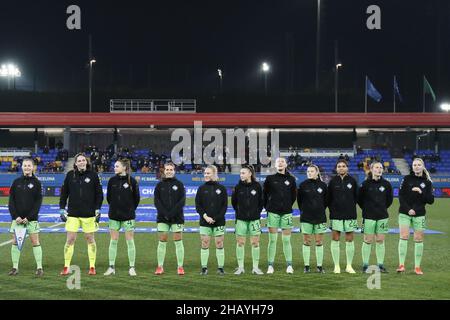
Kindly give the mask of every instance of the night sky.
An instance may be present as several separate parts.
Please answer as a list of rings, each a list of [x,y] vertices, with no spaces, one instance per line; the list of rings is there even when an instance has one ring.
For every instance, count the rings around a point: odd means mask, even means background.
[[[93,36],[93,54],[98,61],[95,67],[95,85],[98,90],[117,90],[165,92],[214,92],[218,85],[217,67],[224,71],[223,90],[229,94],[260,92],[263,88],[263,77],[259,69],[262,61],[268,61],[272,68],[269,78],[270,94],[288,94],[314,91],[315,78],[316,24],[317,0],[230,0],[111,1],[56,1],[3,1],[0,13],[0,63],[12,61],[20,66],[23,76],[17,80],[17,90],[32,91],[35,84],[37,91],[55,91],[60,92],[85,90],[87,85],[88,35]],[[338,40],[339,60],[344,66],[340,73],[340,85],[342,92],[358,92],[364,89],[364,75],[368,75],[379,91],[388,99],[392,99],[392,77],[396,73],[404,100],[419,104],[421,100],[422,76],[426,75],[440,99],[450,97],[450,1],[442,0],[417,1],[413,0],[380,1],[350,0],[322,0],[320,82],[322,92],[333,90],[334,42]],[[382,30],[369,31],[366,27],[366,8],[372,4],[380,5],[382,12]],[[72,4],[80,5],[82,30],[73,32],[66,28],[66,8]],[[5,89],[5,80],[1,79],[1,88]]]

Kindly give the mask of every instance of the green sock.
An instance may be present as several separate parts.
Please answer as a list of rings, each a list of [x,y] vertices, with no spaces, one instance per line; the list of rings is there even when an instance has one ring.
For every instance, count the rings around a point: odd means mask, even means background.
[[[269,233],[268,253],[268,263],[269,265],[273,265],[275,259],[276,251],[276,247],[277,243],[278,233]]]
[[[244,245],[240,246],[238,243],[236,246],[236,256],[239,268],[244,268],[244,263],[245,249]]]
[[[116,255],[117,257],[117,252],[118,240],[112,240],[111,238],[109,246],[109,264],[110,266],[114,266],[115,265]]]
[[[127,245],[128,256],[129,260],[129,266],[131,267],[135,267],[136,251],[134,239],[132,239],[126,241]]]
[[[291,240],[290,242],[291,235],[282,235],[283,250],[287,264],[290,265],[292,264],[292,251]]]
[[[201,251],[201,264],[202,268],[207,268],[209,256],[209,248],[202,248]]]
[[[404,265],[405,264],[406,254],[407,254],[408,240],[404,239],[400,239],[399,242],[398,248],[399,258],[399,263],[400,265]]]
[[[385,245],[384,241],[381,243],[376,243],[376,251],[377,263],[378,265],[382,265],[384,264],[385,252]]]
[[[36,246],[33,246],[33,252],[35,259],[37,267],[37,269],[42,269],[42,249],[40,245]]]
[[[353,241],[349,242],[346,242],[346,251],[347,265],[351,265],[353,260],[355,248],[354,243]]]
[[[96,258],[96,251],[97,247],[95,242],[93,243],[88,244],[88,256],[89,260],[90,268],[95,268]]]
[[[323,258],[324,252],[323,245],[316,245],[315,249],[317,262],[317,266],[322,266],[323,262]]]
[[[332,240],[331,243],[331,250],[333,262],[334,262],[335,266],[339,266],[340,260],[340,243],[341,242]]]
[[[157,249],[157,254],[158,266],[163,266],[166,253],[166,248],[167,242],[159,241]]]
[[[216,248],[216,254],[218,266],[218,268],[223,268],[224,266],[224,258],[225,260],[224,248]]]
[[[369,265],[369,261],[371,252],[372,244],[364,242],[363,241],[362,248],[362,257],[363,265]],[[377,247],[377,255],[378,253],[378,245]]]
[[[423,242],[415,242],[415,268],[420,267],[423,254],[424,244]]]
[[[184,247],[183,240],[174,241],[175,243],[177,262],[178,267],[182,267],[184,263]]]
[[[309,266],[310,264],[310,246],[308,245],[303,244],[303,254],[304,264],[305,266]]]
[[[252,252],[253,268],[255,269],[259,268],[260,251],[260,247],[259,246],[255,247],[252,246]]]
[[[11,250],[11,255],[13,266],[13,268],[18,269],[19,262],[20,256],[20,252],[17,245],[12,245]]]

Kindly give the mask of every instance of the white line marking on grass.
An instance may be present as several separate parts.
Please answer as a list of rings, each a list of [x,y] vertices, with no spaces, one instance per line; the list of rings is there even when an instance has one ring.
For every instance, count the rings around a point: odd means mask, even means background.
[[[0,243],[0,247],[2,247],[12,243],[12,240],[7,241],[2,243]],[[54,228],[62,224],[64,224],[64,222],[60,222],[56,224],[49,227],[50,228]],[[28,233],[27,236],[28,238]]]

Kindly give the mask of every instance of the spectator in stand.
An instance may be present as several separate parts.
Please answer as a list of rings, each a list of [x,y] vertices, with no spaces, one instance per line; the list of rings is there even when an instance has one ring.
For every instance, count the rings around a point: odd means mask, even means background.
[[[150,168],[146,165],[144,165],[141,169],[141,173],[148,173],[150,172]]]
[[[358,170],[362,171],[364,169],[364,165],[363,161],[360,161],[357,166],[358,168]]]
[[[59,140],[56,144],[57,149],[60,150],[63,148],[63,144],[61,140]]]
[[[50,153],[49,152],[49,148],[46,144],[43,149],[43,153],[46,154]]]

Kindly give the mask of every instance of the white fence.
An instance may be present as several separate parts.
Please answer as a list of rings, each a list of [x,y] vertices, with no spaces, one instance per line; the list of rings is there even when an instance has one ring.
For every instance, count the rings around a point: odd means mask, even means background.
[[[110,99],[110,112],[114,113],[115,112],[127,112],[145,113],[152,112],[196,112],[196,100],[194,99],[126,99]]]

